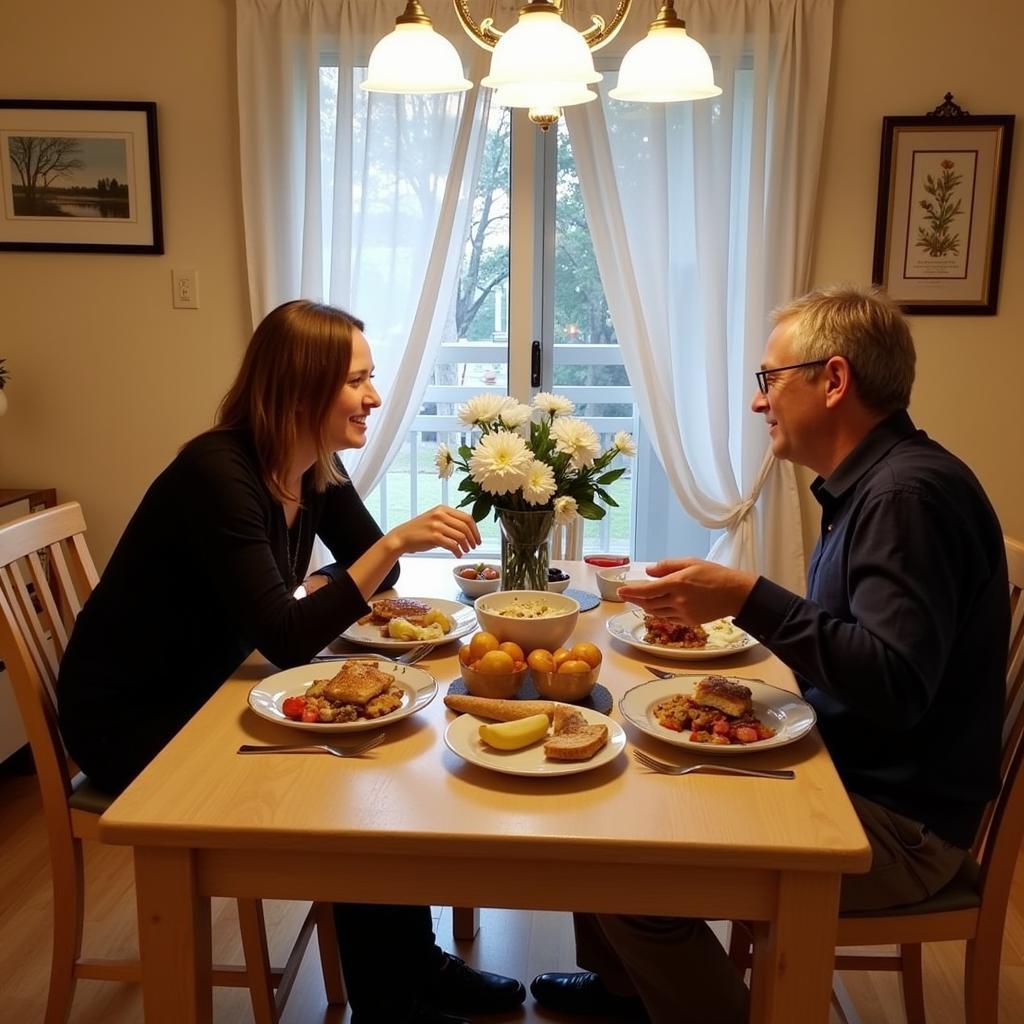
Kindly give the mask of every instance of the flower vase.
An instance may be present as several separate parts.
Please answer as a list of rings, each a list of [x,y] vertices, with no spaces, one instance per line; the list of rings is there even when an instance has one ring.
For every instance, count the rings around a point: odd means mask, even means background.
[[[549,550],[549,537],[554,517],[553,511],[521,511],[506,509],[495,509],[501,532],[501,590],[535,590],[546,591],[548,586]]]

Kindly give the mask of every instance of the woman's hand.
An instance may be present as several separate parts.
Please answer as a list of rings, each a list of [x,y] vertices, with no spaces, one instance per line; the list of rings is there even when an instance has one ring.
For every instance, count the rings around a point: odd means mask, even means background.
[[[481,542],[480,533],[475,522],[469,514],[442,504],[389,531],[387,539],[397,546],[400,554],[428,551],[435,547],[445,548],[458,558],[466,554]]]
[[[662,560],[645,571],[656,580],[649,583],[632,582],[617,589],[620,597],[637,605],[648,614],[677,621],[687,625],[697,625],[739,612],[757,580],[756,575],[727,568],[714,563],[691,558]]]

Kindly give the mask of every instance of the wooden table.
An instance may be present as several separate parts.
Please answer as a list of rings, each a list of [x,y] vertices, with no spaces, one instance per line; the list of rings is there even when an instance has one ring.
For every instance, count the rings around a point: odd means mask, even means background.
[[[367,758],[237,757],[239,743],[295,741],[295,731],[262,720],[246,708],[247,691],[272,668],[252,658],[213,697],[102,817],[101,840],[134,846],[146,1024],[211,1022],[209,900],[213,896],[332,900],[680,915],[753,920],[761,933],[753,974],[751,1020],[763,1024],[820,1024],[828,1018],[840,873],[866,871],[870,857],[866,839],[831,762],[816,733],[782,749],[747,755],[745,765],[796,768],[795,782],[714,776],[667,777],[641,770],[628,754],[592,772],[547,779],[514,778],[469,765],[445,748],[442,737],[451,715],[440,700],[388,729],[386,742]],[[574,639],[596,641],[606,653],[600,681],[617,696],[647,677],[638,652],[609,639],[604,621],[625,606],[607,603],[581,615]],[[666,667],[720,670],[794,687],[790,672],[762,648],[712,663],[659,662]],[[404,564],[399,594],[455,597],[450,560],[412,560]],[[454,642],[420,663],[445,687],[458,673]],[[626,726],[628,741],[656,755],[683,760],[689,755]],[[597,592],[589,565],[560,562],[573,573],[572,586]]]

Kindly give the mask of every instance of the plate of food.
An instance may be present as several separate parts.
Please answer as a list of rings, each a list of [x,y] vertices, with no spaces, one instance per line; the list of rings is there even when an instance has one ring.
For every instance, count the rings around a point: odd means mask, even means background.
[[[758,645],[758,641],[735,625],[729,617],[696,626],[687,627],[662,618],[647,615],[632,605],[630,609],[607,620],[606,629],[610,635],[646,653],[672,660],[705,660],[744,652]]]
[[[381,728],[415,713],[430,703],[437,694],[437,683],[429,673],[418,667],[383,660],[354,658],[338,662],[325,662],[298,666],[269,676],[250,690],[248,701],[250,707],[258,716],[273,722],[312,732],[335,733]]]
[[[738,755],[779,747],[799,740],[811,730],[816,720],[814,709],[798,695],[758,680],[727,676],[683,673],[667,679],[653,679],[628,690],[619,701],[620,712],[627,721],[654,738],[704,754]]]
[[[475,698],[484,711],[461,714],[448,725],[444,738],[449,749],[467,762],[499,773],[532,777],[570,775],[590,770],[613,761],[624,750],[626,739],[623,728],[610,718],[593,710],[549,702],[518,702],[519,705],[538,704],[538,708],[516,707],[517,701],[490,701],[496,710],[490,711],[485,698]],[[513,719],[495,719],[494,714],[504,714],[503,705],[510,715],[535,710],[539,713]]]
[[[423,643],[442,644],[463,636],[472,631],[477,625],[476,612],[456,601],[432,598],[403,598],[393,597],[371,601],[371,612],[355,623],[341,634],[341,638],[350,642],[383,650],[409,650]]]

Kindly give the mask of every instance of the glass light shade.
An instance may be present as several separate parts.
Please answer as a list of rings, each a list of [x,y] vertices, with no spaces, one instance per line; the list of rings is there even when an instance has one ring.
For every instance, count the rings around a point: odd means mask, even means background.
[[[722,89],[715,85],[711,60],[703,46],[689,36],[684,28],[653,27],[645,38],[629,49],[622,60],[616,87],[610,90],[609,95],[614,99],[638,102],[663,103],[712,97],[722,94]]]
[[[429,25],[412,23],[406,24],[398,23],[393,32],[381,39],[372,50],[368,64],[367,78],[360,86],[363,91],[373,92],[407,94],[449,93],[469,90],[473,83],[465,78],[461,61],[455,47]]]
[[[600,81],[603,76],[595,71],[590,49],[580,33],[564,22],[556,11],[524,11],[516,24],[499,39],[492,54],[489,75],[481,80],[481,84],[495,89],[544,83],[583,85]],[[557,100],[534,105],[569,105]]]
[[[540,82],[536,83],[524,82],[497,88],[492,97],[492,102],[501,106],[542,110],[548,110],[590,102],[597,99],[597,95],[584,85],[568,82]]]

